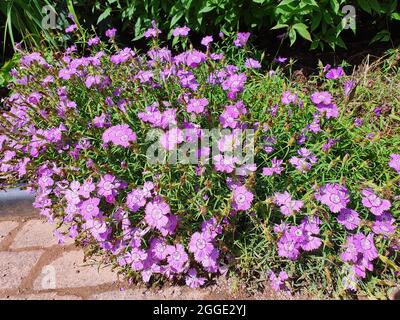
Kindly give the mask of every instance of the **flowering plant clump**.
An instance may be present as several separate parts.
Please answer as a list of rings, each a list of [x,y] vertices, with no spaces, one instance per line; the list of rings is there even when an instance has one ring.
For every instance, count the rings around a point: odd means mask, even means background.
[[[206,284],[213,276],[235,271],[271,281],[274,289],[289,291],[306,284],[326,293],[362,290],[367,286],[393,286],[399,274],[399,135],[385,130],[385,119],[361,112],[355,123],[356,111],[348,96],[356,89],[354,83],[350,89],[343,68],[324,68],[322,77],[307,83],[289,83],[284,75],[286,59],[281,58],[266,75],[260,71],[261,64],[247,47],[250,34],[242,33],[220,45],[209,35],[201,42],[204,50],[187,47],[190,28],[178,27],[172,34],[184,49],[174,53],[160,42],[161,32],[154,23],[145,33],[150,45],[148,52],[140,53],[130,48],[119,48],[115,41],[116,29],[106,31],[107,43],[96,37],[90,38],[85,48],[78,27],[67,28],[71,37],[77,37],[76,43],[61,53],[23,53],[18,67],[11,72],[15,80],[11,94],[4,103],[9,110],[0,114],[0,181],[3,187],[10,187],[24,180],[37,197],[33,205],[51,222],[63,227],[55,232],[61,243],[64,237],[70,237],[114,265],[129,278],[140,278],[145,282],[168,279],[196,287]],[[391,124],[398,127],[392,118],[387,117]]]

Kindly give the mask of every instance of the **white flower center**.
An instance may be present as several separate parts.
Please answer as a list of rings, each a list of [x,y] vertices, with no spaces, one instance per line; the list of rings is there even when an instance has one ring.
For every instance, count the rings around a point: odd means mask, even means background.
[[[196,243],[197,248],[201,250],[205,248],[206,244],[204,240],[202,239],[198,239]]]
[[[103,188],[104,189],[108,191],[111,190],[112,186],[112,184],[111,183],[107,181],[107,182],[104,183]]]
[[[181,257],[181,254],[177,251],[175,251],[173,255],[174,260],[175,260],[179,261]]]
[[[330,196],[330,200],[334,203],[337,204],[341,202],[341,200],[339,196],[335,194],[334,194]]]
[[[153,208],[152,214],[154,218],[158,220],[159,219],[160,219],[163,214],[161,209],[159,208],[155,208],[154,210]]]
[[[379,207],[382,203],[382,200],[378,197],[374,195],[369,198],[369,199],[371,203],[371,205],[375,207]]]
[[[363,249],[367,250],[371,249],[372,245],[370,240],[366,239],[362,241],[362,245]]]
[[[243,194],[239,194],[236,198],[236,202],[240,204],[245,202],[246,198]]]

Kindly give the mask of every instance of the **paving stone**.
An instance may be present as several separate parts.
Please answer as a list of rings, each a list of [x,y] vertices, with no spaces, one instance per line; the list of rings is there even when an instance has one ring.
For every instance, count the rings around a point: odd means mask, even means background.
[[[71,295],[63,295],[52,292],[50,293],[35,293],[23,295],[14,295],[0,298],[0,300],[81,300],[81,298],[77,296]]]
[[[18,226],[18,223],[13,221],[3,221],[1,222],[0,223],[0,242],[15,228]]]
[[[176,288],[168,288],[164,290],[160,290],[157,292],[151,290],[143,289],[134,289],[118,290],[108,291],[100,293],[95,294],[89,297],[90,300],[159,300],[157,299],[166,300],[190,300],[205,299],[209,296],[209,292],[202,289],[198,289],[188,290],[182,293],[180,287]]]
[[[71,288],[93,286],[109,283],[113,283],[118,281],[116,272],[112,272],[110,267],[105,268],[101,266],[100,270],[97,265],[89,265],[83,262],[84,255],[81,250],[75,250],[73,251],[65,252],[62,256],[50,263],[42,269],[42,272],[34,282],[34,290],[67,288]]]
[[[156,299],[155,295],[147,294],[146,293],[146,289],[131,289],[127,290],[123,290],[123,291],[118,290],[108,291],[100,293],[95,294],[89,297],[89,300],[139,300],[152,299]]]
[[[20,285],[22,280],[28,275],[30,270],[36,263],[43,252],[44,251],[31,251],[27,252],[0,252],[0,289],[11,289],[16,288]]]
[[[10,247],[11,249],[15,249],[31,247],[49,247],[58,244],[58,240],[53,234],[55,226],[47,222],[40,220],[31,220],[26,223],[18,233]],[[66,244],[72,243],[72,240],[70,238],[66,238]]]

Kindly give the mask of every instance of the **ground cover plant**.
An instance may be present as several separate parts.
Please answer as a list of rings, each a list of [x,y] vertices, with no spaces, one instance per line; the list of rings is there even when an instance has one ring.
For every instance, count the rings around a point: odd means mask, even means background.
[[[355,293],[384,298],[388,289],[397,285],[399,276],[399,193],[400,173],[399,89],[398,52],[393,52],[386,60],[364,66],[347,75],[341,66],[321,66],[318,75],[304,80],[291,71],[292,62],[283,56],[269,62],[249,48],[250,33],[239,33],[233,38],[204,36],[201,50],[192,48],[188,36],[190,28],[180,27],[173,30],[174,48],[163,47],[161,31],[154,21],[145,34],[149,44],[147,52],[119,47],[115,40],[117,30],[109,28],[103,37],[88,37],[78,25],[72,24],[65,30],[74,43],[63,52],[24,52],[21,48],[19,65],[10,71],[14,81],[0,117],[0,181],[3,188],[16,185],[23,179],[28,180],[28,189],[36,193],[35,207],[56,226],[55,234],[61,243],[68,236],[86,248],[87,255],[97,255],[131,280],[154,284],[167,280],[195,287],[205,285],[217,275],[237,274],[256,289],[269,281],[274,289],[294,292],[305,289],[316,293],[347,297]]]

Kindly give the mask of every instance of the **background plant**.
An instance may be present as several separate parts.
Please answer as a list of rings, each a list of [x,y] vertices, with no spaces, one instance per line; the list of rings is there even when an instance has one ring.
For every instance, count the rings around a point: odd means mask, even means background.
[[[356,12],[356,29],[347,32],[356,34],[357,27],[363,35],[369,34],[372,41],[391,41],[391,30],[396,28],[400,19],[399,5],[397,0],[376,1],[356,0],[351,1],[339,0],[285,0],[281,1],[273,0],[223,0],[219,1],[203,0],[154,1],[100,0],[79,1],[75,0],[62,1],[40,0],[5,0],[0,5],[0,14],[4,20],[3,28],[3,51],[8,40],[13,46],[17,39],[23,39],[29,45],[37,46],[43,43],[53,46],[63,46],[63,42],[56,39],[55,34],[52,30],[42,28],[41,21],[44,15],[42,7],[49,4],[56,10],[59,27],[65,27],[65,16],[75,7],[79,13],[78,19],[88,27],[96,24],[100,33],[114,25],[120,27],[135,40],[141,39],[152,20],[157,20],[163,30],[170,30],[180,25],[187,25],[198,34],[216,34],[220,32],[229,33],[240,31],[249,31],[257,35],[260,40],[273,30],[291,45],[300,39],[310,42],[310,49],[324,49],[328,46],[334,49],[339,47],[346,48],[346,40],[342,39],[345,33],[342,8],[346,5],[354,5]]]
[[[245,1],[231,0],[214,1],[210,0],[153,1],[149,0],[137,2],[133,1],[116,0],[102,1],[97,0],[88,3],[96,17],[98,21],[90,20],[91,23],[103,24],[108,21],[112,24],[118,24],[122,20],[124,29],[134,30],[134,39],[140,39],[153,19],[158,20],[163,29],[171,29],[179,25],[188,25],[193,31],[203,34],[215,34],[221,31],[225,32],[250,31],[262,38],[264,33],[271,29],[282,29],[286,34],[291,45],[300,38],[311,42],[311,49],[323,49],[327,45],[334,49],[338,47],[346,48],[346,44],[342,37],[344,24],[342,19],[345,15],[342,11],[343,5],[354,5],[357,14],[356,22],[365,34],[371,25],[376,25],[377,34],[371,34],[372,41],[390,41],[389,23],[400,19],[398,0],[380,1],[375,0],[371,1],[359,0],[352,1],[336,0],[331,1],[327,0],[318,1],[312,0],[286,0],[282,1],[270,0],[249,0]],[[80,1],[74,1],[75,6],[80,7]],[[356,34],[356,28],[352,31]],[[85,18],[89,18],[87,13]]]

